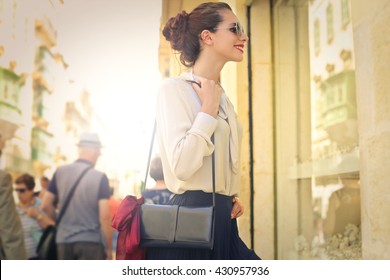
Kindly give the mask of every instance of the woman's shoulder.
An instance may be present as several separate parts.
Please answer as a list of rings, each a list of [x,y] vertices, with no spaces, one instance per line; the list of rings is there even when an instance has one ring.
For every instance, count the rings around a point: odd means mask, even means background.
[[[42,199],[39,197],[34,197],[35,199],[34,206],[36,207],[40,207],[42,203]]]
[[[161,83],[158,96],[163,99],[173,102],[173,100],[180,100],[185,103],[189,102],[192,104],[193,101],[198,99],[196,93],[192,88],[191,84],[187,80],[185,75],[181,75],[181,76],[165,78]]]
[[[187,86],[189,85],[188,81],[191,80],[192,80],[192,76],[190,72],[184,72],[180,74],[181,75],[171,77],[167,77],[163,79],[161,85],[162,87],[179,86]]]
[[[187,84],[186,79],[184,75],[180,75],[182,76],[170,77],[168,77],[163,79],[161,84],[161,88],[169,88],[181,86],[187,86]]]

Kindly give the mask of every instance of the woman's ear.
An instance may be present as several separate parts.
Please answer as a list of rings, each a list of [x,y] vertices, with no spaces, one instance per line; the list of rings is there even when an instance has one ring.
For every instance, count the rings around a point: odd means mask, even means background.
[[[209,45],[213,44],[212,43],[212,33],[208,30],[203,30],[200,34],[200,38],[203,43]]]

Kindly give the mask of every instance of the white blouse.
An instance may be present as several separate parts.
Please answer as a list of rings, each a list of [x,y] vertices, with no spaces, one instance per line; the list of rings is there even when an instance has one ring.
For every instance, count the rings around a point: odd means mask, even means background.
[[[156,122],[157,126],[157,139],[159,146],[159,150],[163,166],[164,178],[168,189],[174,193],[180,194],[188,190],[201,190],[207,192],[212,192],[212,154],[215,149],[215,170],[216,192],[225,195],[237,195],[239,188],[239,156],[242,133],[242,128],[238,121],[234,108],[224,92],[222,96],[217,119],[206,113],[200,112],[201,104],[199,97],[188,80],[193,80],[191,73],[187,72],[178,77],[165,79],[160,86],[157,102]],[[210,140],[214,132],[214,144]]]

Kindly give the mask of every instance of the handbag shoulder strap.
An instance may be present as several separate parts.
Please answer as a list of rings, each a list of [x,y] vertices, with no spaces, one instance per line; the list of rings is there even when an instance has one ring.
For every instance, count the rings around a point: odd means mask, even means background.
[[[146,186],[147,179],[150,166],[151,154],[152,154],[153,146],[156,130],[156,120],[155,120],[152,134],[151,141],[148,158],[145,176],[144,182],[142,186],[142,191],[145,190]],[[212,154],[212,174],[213,200],[213,205],[215,208],[215,150]],[[211,140],[214,145],[214,133],[211,137]]]
[[[215,149],[214,152],[212,154],[212,178],[213,194],[213,205],[215,208],[215,202],[216,204],[215,197]],[[211,140],[214,145],[214,132],[212,136],[211,135]]]
[[[146,188],[146,184],[149,170],[150,166],[151,156],[153,148],[154,138],[155,138],[156,126],[156,121],[155,119],[154,123],[152,135],[151,140],[150,147],[149,151],[147,164],[145,176],[144,182],[143,182],[141,191],[144,191]]]
[[[93,167],[91,166],[89,166],[83,170],[79,176],[70,190],[68,195],[65,200],[56,221],[56,225],[58,225],[64,214],[74,193],[77,186],[81,180],[82,178],[87,172],[89,170]]]

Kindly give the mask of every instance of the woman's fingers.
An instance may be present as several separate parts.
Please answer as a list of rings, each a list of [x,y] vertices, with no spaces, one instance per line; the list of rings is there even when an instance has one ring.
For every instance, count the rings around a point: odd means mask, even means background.
[[[193,88],[199,96],[202,106],[201,111],[209,114],[216,117],[219,107],[220,100],[222,93],[222,88],[215,81],[207,79],[200,77],[198,81],[199,85],[195,83],[191,83]]]
[[[232,219],[237,218],[243,215],[244,211],[244,209],[243,205],[242,205],[237,197],[234,197],[233,200],[233,204],[234,202],[231,213],[231,217]]]

